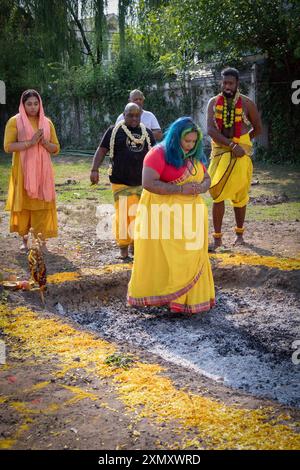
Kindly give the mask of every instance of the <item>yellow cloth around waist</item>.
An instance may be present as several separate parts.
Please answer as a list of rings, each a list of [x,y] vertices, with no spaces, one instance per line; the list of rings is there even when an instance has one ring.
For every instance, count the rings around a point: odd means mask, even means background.
[[[253,152],[253,146],[248,132],[244,134],[239,137],[238,145],[240,146],[245,150],[245,154],[249,156],[252,156]],[[223,146],[219,144],[212,140],[212,148],[211,157],[213,157],[218,156],[231,151],[231,148],[228,146]]]
[[[113,230],[116,241],[120,247],[130,245],[133,241],[135,217],[137,208],[142,190],[142,186],[135,186],[133,187],[122,184],[117,184],[113,183],[111,184],[114,200],[115,214],[113,218]]]
[[[127,197],[133,195],[140,197],[142,192],[142,186],[128,186],[123,184],[119,184],[111,183],[113,194],[114,199],[115,203],[120,197]]]
[[[253,152],[252,144],[248,133],[242,135],[239,140],[239,144],[246,152],[244,156],[239,158],[233,156],[229,147],[221,146],[213,141],[212,146],[211,158],[208,172],[211,178],[211,186],[209,191],[215,203],[230,199],[234,207],[242,207],[247,204],[249,197],[249,190],[251,182],[253,167],[250,156]]]

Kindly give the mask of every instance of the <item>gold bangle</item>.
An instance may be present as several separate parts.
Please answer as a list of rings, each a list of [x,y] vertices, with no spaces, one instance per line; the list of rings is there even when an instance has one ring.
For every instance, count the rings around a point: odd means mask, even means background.
[[[238,236],[238,234],[241,235],[244,233],[245,229],[245,227],[239,228],[240,227],[235,227],[235,232]]]

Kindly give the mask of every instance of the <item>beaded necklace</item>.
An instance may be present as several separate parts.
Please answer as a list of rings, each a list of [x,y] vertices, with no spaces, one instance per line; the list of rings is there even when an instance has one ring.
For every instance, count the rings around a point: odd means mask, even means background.
[[[225,128],[226,130],[234,126],[234,132],[233,141],[238,142],[241,135],[243,109],[242,108],[242,99],[240,95],[239,91],[237,91],[234,99],[231,105],[229,112],[228,108],[228,102],[226,97],[222,93],[217,96],[215,105],[214,110],[214,121],[217,128],[221,131]]]

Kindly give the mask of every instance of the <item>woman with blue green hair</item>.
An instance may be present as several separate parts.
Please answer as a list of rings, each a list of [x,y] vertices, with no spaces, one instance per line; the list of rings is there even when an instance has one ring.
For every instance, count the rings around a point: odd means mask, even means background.
[[[202,132],[190,117],[182,117],[173,122],[167,131],[163,141],[151,149],[145,157],[143,169],[143,190],[136,216],[134,239],[135,253],[132,274],[128,289],[128,303],[133,306],[168,305],[171,311],[192,314],[209,310],[215,303],[214,284],[208,254],[208,225],[207,208],[201,196],[210,188],[210,178],[203,163],[205,159],[203,151]]]

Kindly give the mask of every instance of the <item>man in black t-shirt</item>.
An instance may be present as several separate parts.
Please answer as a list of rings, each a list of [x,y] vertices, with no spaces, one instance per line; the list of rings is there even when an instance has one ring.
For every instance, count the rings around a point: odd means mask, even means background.
[[[140,121],[141,115],[141,109],[136,103],[128,103],[125,108],[124,113],[124,120],[114,126],[109,127],[105,133],[95,153],[90,178],[92,184],[97,184],[99,180],[99,167],[103,161],[106,154],[109,152],[111,167],[110,166],[109,176],[112,188],[116,213],[115,226],[115,234],[120,250],[122,259],[128,258],[128,249],[129,245],[133,245],[133,227],[136,210],[131,206],[137,205],[142,191],[142,173],[144,157],[153,145],[155,145],[155,140],[152,131],[144,126]]]

